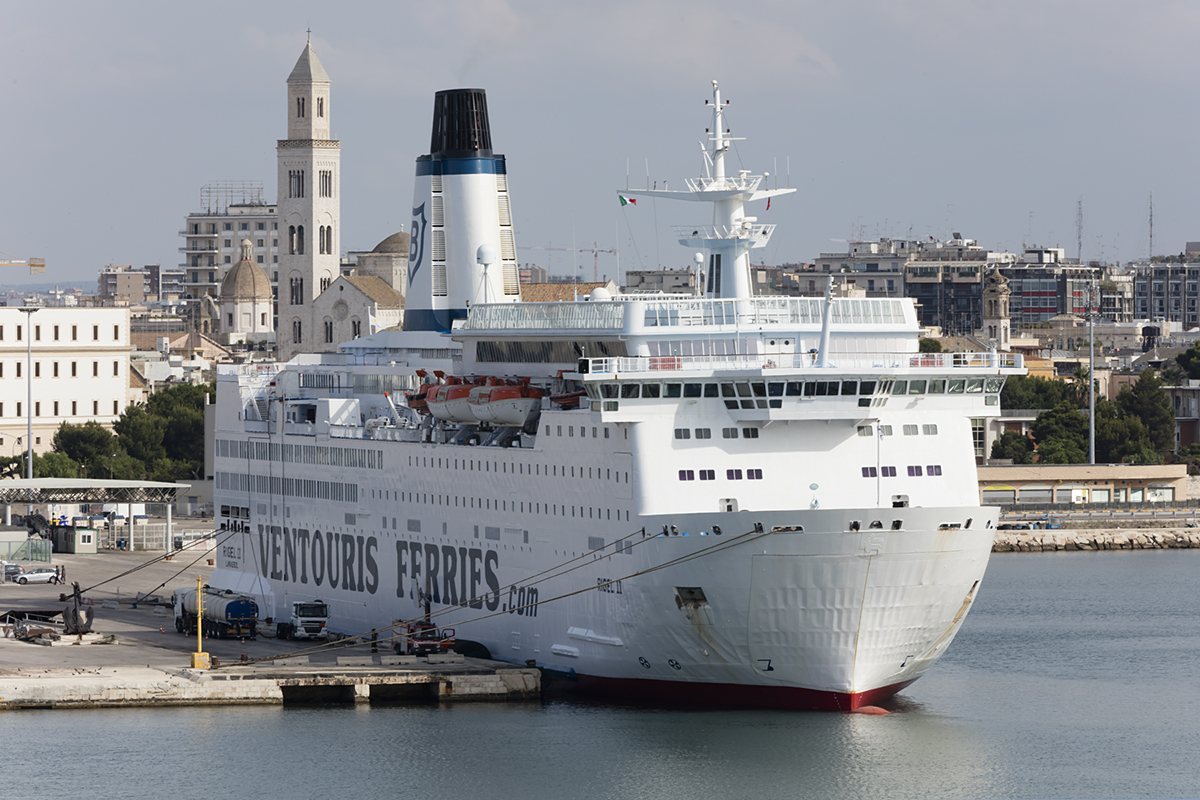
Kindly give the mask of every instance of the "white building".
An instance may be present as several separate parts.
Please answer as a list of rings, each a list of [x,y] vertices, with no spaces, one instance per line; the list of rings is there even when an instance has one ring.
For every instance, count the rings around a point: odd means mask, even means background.
[[[279,232],[282,243],[279,254],[279,321],[276,327],[279,359],[285,361],[300,352],[314,352],[319,341],[313,313],[313,300],[328,288],[340,274],[339,244],[340,238],[340,142],[331,138],[330,79],[308,42],[287,81],[288,137],[277,142]]]
[[[252,344],[274,341],[272,286],[264,269],[253,261],[253,248],[250,239],[244,239],[241,245],[241,258],[225,275],[220,289],[220,341],[224,344]]]
[[[304,352],[337,353],[339,344],[388,328],[400,325],[402,321],[402,304],[400,294],[379,277],[373,275],[340,277],[324,292],[315,299],[313,305],[313,318],[319,327],[315,332],[314,340],[307,345]]]
[[[61,423],[82,424],[92,419],[110,428],[130,403],[130,316],[127,308],[41,308],[29,315],[15,307],[0,307],[0,455],[15,455],[26,448],[29,378],[32,373],[32,420],[35,452],[51,450],[51,439]],[[32,371],[27,367],[27,349],[31,345]]]

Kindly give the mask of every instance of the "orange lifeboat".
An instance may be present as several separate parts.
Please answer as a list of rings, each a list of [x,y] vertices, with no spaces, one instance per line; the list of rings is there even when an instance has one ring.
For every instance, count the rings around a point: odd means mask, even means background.
[[[476,388],[473,384],[461,382],[459,379],[451,378],[451,382],[434,387],[427,395],[427,406],[431,414],[436,418],[447,422],[464,423],[472,423],[476,421],[472,414],[469,400],[472,390]]]
[[[494,379],[489,385],[477,387],[471,392],[470,403],[472,413],[479,422],[504,426],[524,427],[530,420],[540,412],[543,390],[529,386],[526,378],[520,381],[506,384]]]

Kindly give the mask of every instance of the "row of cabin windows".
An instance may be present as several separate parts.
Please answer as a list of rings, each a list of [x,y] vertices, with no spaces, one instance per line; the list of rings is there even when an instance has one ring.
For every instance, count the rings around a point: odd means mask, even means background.
[[[950,394],[977,393],[998,393],[1003,385],[1003,378],[972,378],[889,380],[782,381],[774,382],[748,381],[721,383],[640,383],[632,382],[587,384],[586,389],[591,399],[683,398],[722,398],[729,399],[844,396]]]
[[[52,341],[61,341],[62,326],[56,324],[52,327]],[[79,325],[70,325],[70,341],[79,341]],[[33,325],[34,341],[42,341],[42,325]],[[23,341],[23,325],[17,324],[15,328],[15,341]],[[92,341],[100,341],[100,325],[92,325]],[[120,325],[113,325],[113,341],[120,341]],[[4,341],[5,337],[4,325],[0,325],[0,341]]]
[[[583,438],[587,438],[589,429],[585,426],[579,426],[579,436]],[[575,437],[575,426],[567,426],[567,437]],[[608,426],[603,427],[603,438],[607,439],[610,438],[610,431]],[[598,428],[594,426],[591,429],[591,438],[598,438]],[[562,437],[564,426],[557,425],[557,436]],[[551,425],[545,425],[545,435],[551,436]],[[624,438],[628,440],[628,430],[625,428]]]
[[[33,378],[42,378],[42,361],[34,361],[33,366]],[[55,378],[60,377],[60,362],[55,361],[51,363],[50,377]],[[18,360],[13,362],[15,367],[15,378],[23,378],[23,361]],[[79,376],[78,362],[70,361],[70,377],[74,378]],[[114,359],[112,373],[114,377],[120,377],[120,361]],[[92,361],[92,377],[100,377],[99,361]],[[0,362],[0,378],[4,378],[4,362]]]
[[[60,405],[60,401],[54,400],[51,406],[51,416],[59,417],[64,406]],[[79,408],[80,401],[71,399],[69,416],[80,416]],[[35,401],[33,405],[33,417],[42,417],[42,401]],[[93,399],[91,407],[91,416],[100,416],[100,401]],[[24,408],[23,403],[18,401],[15,405],[15,417],[20,418],[24,416]],[[120,400],[112,400],[112,414],[115,416],[120,414]],[[0,417],[4,417],[4,403],[0,401]]]
[[[692,429],[684,428],[674,429],[674,438],[680,440],[687,440],[692,438]],[[741,434],[742,438],[751,439],[759,438],[759,429],[752,427],[741,428]],[[739,428],[722,428],[722,435],[724,439],[734,439],[739,438]],[[695,439],[711,439],[711,429],[707,428],[699,428],[694,429]]]
[[[698,473],[700,481],[711,481],[716,480],[715,471],[710,469],[693,470],[687,469],[680,469],[678,473],[680,481],[695,481]],[[763,480],[763,473],[761,469],[726,469],[726,480],[740,480],[744,478],[750,480]]]
[[[896,477],[897,473],[895,466],[882,466],[878,468],[871,466],[864,466],[862,469],[862,477],[866,478],[885,477]],[[924,474],[928,476],[942,476],[942,469],[941,465],[928,465],[923,468],[919,465],[911,465],[907,467],[907,473],[909,477],[920,477]]]
[[[602,471],[600,467],[587,467],[585,476],[585,469],[582,465],[577,468],[573,465],[552,465],[513,463],[468,459],[451,458],[417,457],[409,456],[409,466],[415,466],[496,473],[532,475],[550,477],[567,477],[578,478],[600,479]],[[604,479],[621,483],[629,484],[629,472],[604,468]]]
[[[919,428],[921,434],[926,435],[938,435],[938,428],[937,424],[923,424],[919,426],[915,424],[906,424],[901,427],[904,436],[917,436]],[[874,431],[871,425],[857,426],[857,432],[860,437],[868,437],[872,435]],[[889,425],[879,425],[879,436],[893,436],[893,426]]]
[[[619,509],[539,503],[511,500],[499,500],[488,498],[424,493],[402,492],[400,497],[408,502],[446,507],[468,508],[566,517],[570,508],[570,517],[611,520],[615,517],[619,521],[629,521],[629,511]],[[414,526],[410,522],[409,530],[413,530]],[[497,535],[486,538],[498,538],[498,528]],[[420,530],[418,521],[416,531]]]

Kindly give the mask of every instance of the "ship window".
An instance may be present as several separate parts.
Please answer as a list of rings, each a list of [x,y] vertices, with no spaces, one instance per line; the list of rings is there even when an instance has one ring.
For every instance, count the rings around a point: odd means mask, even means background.
[[[650,384],[645,384],[642,388],[642,396],[645,398],[658,398],[660,395],[660,384],[654,383]]]
[[[882,529],[882,522],[878,520],[870,522],[869,529]]]
[[[918,426],[914,424],[904,424],[903,427],[903,435],[908,436],[914,436],[918,434]]]
[[[890,425],[879,425],[880,435],[885,436],[889,436],[893,435],[892,426]]]
[[[604,433],[604,438],[609,438],[609,429],[605,426]]]
[[[943,394],[946,390],[946,379],[936,379],[929,382],[928,392],[931,394]]]
[[[857,431],[858,435],[864,437],[868,437],[872,435],[872,426],[868,425],[863,426],[858,426]]]
[[[619,410],[619,401],[612,400],[608,401],[603,401],[603,411],[615,411]]]
[[[690,470],[679,470],[679,481],[690,481],[694,480],[694,471]]]
[[[681,384],[677,383],[667,383],[665,386],[665,397],[670,398],[677,398],[681,396]]]
[[[691,436],[690,429],[684,428],[674,429],[674,434],[675,438],[681,440],[686,439],[690,439]]]
[[[902,520],[892,520],[891,530],[897,531],[902,529]],[[903,505],[896,506],[896,503],[893,503],[894,507],[904,507],[907,505],[907,501],[904,501]]]
[[[908,477],[918,477],[922,476],[922,467],[918,465],[914,466],[907,466]]]
[[[750,397],[752,394],[749,383],[742,382],[736,384],[736,388],[738,396],[743,398]]]
[[[990,393],[996,392],[1000,392],[1004,383],[1003,379],[997,378],[987,378],[985,381],[985,390]]]
[[[586,393],[589,398],[594,399],[599,399],[599,395],[598,390],[595,384],[587,383],[584,388]]]
[[[816,390],[815,392],[816,396],[828,396],[828,382],[817,382],[815,386]]]
[[[782,397],[784,392],[784,384],[781,382],[772,382],[768,384],[768,395],[771,397]]]
[[[994,406],[999,404],[998,395],[989,395],[985,397],[985,405]]]
[[[621,398],[627,399],[630,398],[639,398],[640,384],[632,383],[634,384],[625,384],[621,385]]]
[[[761,382],[756,382],[752,384],[753,393],[755,397],[765,397],[767,393],[765,383]]]
[[[928,465],[926,468],[926,474],[929,476],[942,476],[942,469],[940,465]]]
[[[794,381],[786,383],[786,396],[792,397],[795,396],[801,396],[802,392],[802,386],[801,382]]]
[[[948,393],[953,394],[960,394],[964,393],[965,385],[965,381],[962,379],[954,379],[949,381],[948,389]]]
[[[936,424],[924,424],[922,427],[922,431],[924,435],[938,435],[938,429]]]
[[[546,431],[545,435],[549,436],[550,434],[550,426],[548,425],[546,425]]]
[[[723,383],[721,386],[721,393],[722,397],[727,397],[727,398],[736,396],[734,388],[732,383]]]
[[[715,480],[715,471],[710,469],[708,470],[700,470],[700,481],[710,481]]]
[[[803,394],[806,397],[812,397],[816,395],[817,383],[809,381],[804,383],[804,387]]]
[[[696,398],[701,397],[702,391],[702,385],[698,383],[688,383],[683,385],[684,389],[683,396],[690,398]]]
[[[867,478],[872,478],[877,477],[877,468],[873,466],[863,466],[862,469],[862,477]]]
[[[750,439],[754,439],[759,438],[759,429],[751,427],[745,427],[742,432],[744,438]]]
[[[983,390],[983,378],[971,378],[967,380],[966,393],[981,393]]]
[[[924,394],[926,390],[926,386],[927,382],[924,380],[914,380],[909,382],[909,394]]]
[[[762,480],[762,469],[747,469],[747,479],[752,480]]]
[[[743,480],[743,474],[741,469],[727,469],[727,480]]]
[[[851,380],[842,381],[841,386],[841,395],[845,396],[849,396],[857,394],[857,381]]]
[[[907,381],[894,381],[891,394],[896,395],[902,395],[906,393],[907,389]]]
[[[858,407],[870,407],[872,402],[871,398],[865,397],[860,397],[858,400]]]
[[[569,425],[568,430],[568,436],[573,438],[574,434],[574,427]]]
[[[619,394],[619,387],[615,384],[607,383],[600,386],[601,392],[601,397],[609,399],[617,398]]]
[[[734,439],[738,438],[738,428],[723,428],[722,430],[723,438],[728,439]]]
[[[714,383],[704,384],[704,398],[713,398],[718,397],[718,385]]]
[[[849,531],[860,531],[860,521],[852,521],[849,526]]]
[[[882,477],[896,477],[896,466],[881,466],[880,469]]]
[[[866,395],[870,395],[874,393],[876,389],[876,381],[861,381],[859,385],[859,394]]]

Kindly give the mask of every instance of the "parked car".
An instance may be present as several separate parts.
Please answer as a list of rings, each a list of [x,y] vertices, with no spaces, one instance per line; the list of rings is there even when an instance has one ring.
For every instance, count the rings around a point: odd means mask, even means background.
[[[9,582],[16,581],[23,571],[23,567],[19,564],[4,563],[4,580]]]
[[[30,583],[51,583],[55,584],[59,583],[58,572],[54,567],[36,567],[24,571],[17,577],[16,582],[22,585]]]

